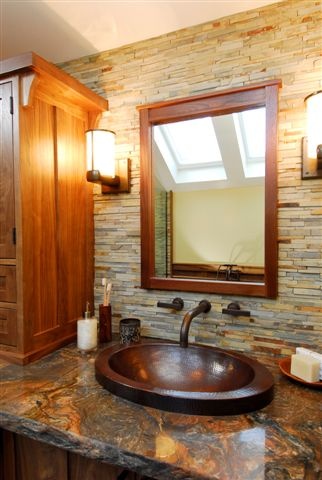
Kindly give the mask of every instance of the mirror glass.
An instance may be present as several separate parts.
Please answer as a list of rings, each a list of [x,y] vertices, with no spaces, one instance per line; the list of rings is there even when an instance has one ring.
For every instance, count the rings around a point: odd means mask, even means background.
[[[276,293],[276,209],[276,144],[277,83],[233,90],[154,105],[141,108],[141,226],[143,234],[142,241],[142,287],[154,288],[222,293],[231,293],[274,297]]]
[[[159,260],[155,264],[155,273],[157,277],[209,278],[226,281],[264,281],[264,250],[265,134],[265,107],[220,116],[200,118],[153,126],[152,153],[155,206],[155,258]]]

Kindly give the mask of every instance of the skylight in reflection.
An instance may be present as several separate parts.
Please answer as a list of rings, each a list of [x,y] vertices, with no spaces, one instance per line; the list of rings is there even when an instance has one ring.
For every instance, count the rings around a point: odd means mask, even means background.
[[[153,126],[153,135],[155,154],[158,176],[160,183],[168,189],[174,191],[187,185],[194,185],[193,189],[210,188],[222,188],[225,182],[226,186],[237,187],[248,185],[255,181],[261,182],[265,176],[266,122],[266,108],[257,108],[249,110],[210,117],[199,118]]]
[[[246,178],[253,177],[263,177],[265,174],[265,158],[266,136],[266,112],[265,108],[258,108],[233,114],[234,121],[244,173]]]
[[[264,158],[265,154],[265,119],[266,115],[265,108],[259,108],[257,109],[247,110],[240,113],[242,120],[242,126],[244,130],[245,139],[246,139],[245,143],[247,147],[248,158],[260,160]]]
[[[173,158],[175,158],[178,168],[191,168],[191,166],[202,166],[208,164],[216,164],[222,165],[222,158],[214,128],[213,123],[210,117],[206,117],[161,125],[158,127],[162,132],[165,139],[170,147]]]

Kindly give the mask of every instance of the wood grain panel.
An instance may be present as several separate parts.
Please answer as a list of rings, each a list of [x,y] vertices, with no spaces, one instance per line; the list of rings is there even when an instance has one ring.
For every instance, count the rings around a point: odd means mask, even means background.
[[[68,480],[67,453],[59,448],[31,439],[19,435],[15,435],[16,475],[16,480],[47,480],[51,479],[60,480]]]
[[[0,265],[11,265],[15,266],[17,262],[16,263],[16,259],[0,258]]]
[[[123,468],[104,463],[94,459],[86,458],[77,454],[65,451],[57,447],[20,435],[16,434],[0,429],[0,444],[3,454],[0,458],[0,480],[108,480],[116,480],[123,471],[125,480],[151,480],[147,478],[129,471]]]
[[[17,298],[16,279],[16,267],[8,265],[0,265],[0,302],[16,302]]]
[[[15,346],[17,343],[17,314],[15,309],[0,307],[0,343],[11,346]]]
[[[0,83],[0,173],[1,171],[0,180],[0,258],[15,258],[15,244],[13,241],[13,230],[15,226],[14,195],[14,173],[13,150],[13,122],[11,110],[12,81]]]
[[[69,322],[81,317],[85,309],[87,300],[91,302],[93,308],[93,291],[87,291],[87,264],[90,240],[87,225],[88,192],[85,178],[86,174],[85,159],[85,140],[84,136],[85,126],[83,122],[61,110],[57,108],[57,154],[58,162],[57,195],[58,214],[59,220],[57,224],[58,252],[59,312],[59,322],[62,323],[67,318]]]
[[[16,480],[15,464],[14,441],[14,434],[3,429],[0,429],[0,480]]]
[[[29,340],[33,336],[56,326],[57,322],[57,253],[56,234],[57,226],[55,182],[56,175],[54,131],[55,127],[54,108],[46,104],[36,100],[32,108],[23,109],[21,113],[21,184],[22,206],[23,261],[24,303],[24,315],[26,319],[32,317],[32,322],[26,322]]]
[[[0,265],[0,302],[16,302],[16,268],[13,266]]]
[[[91,459],[83,457],[77,454],[69,453],[69,480],[77,480],[81,479],[92,480],[116,480],[118,476],[124,469],[117,467]],[[129,480],[133,480],[134,478],[131,473],[126,477]]]

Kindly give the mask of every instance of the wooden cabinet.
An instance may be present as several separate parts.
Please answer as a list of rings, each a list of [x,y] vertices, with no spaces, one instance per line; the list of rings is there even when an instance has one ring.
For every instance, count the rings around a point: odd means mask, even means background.
[[[121,467],[118,467],[63,450],[54,446],[0,429],[0,445],[2,454],[0,457],[0,480],[47,480],[51,479],[60,480],[126,480],[153,480],[152,478],[139,475]]]
[[[74,339],[76,334],[76,320],[82,315],[87,301],[93,302],[93,205],[91,184],[86,181],[85,142],[85,130],[95,127],[100,114],[108,108],[107,101],[93,92],[73,78],[35,54],[31,53],[0,62],[1,147],[0,154],[0,355],[10,361],[25,364]]]

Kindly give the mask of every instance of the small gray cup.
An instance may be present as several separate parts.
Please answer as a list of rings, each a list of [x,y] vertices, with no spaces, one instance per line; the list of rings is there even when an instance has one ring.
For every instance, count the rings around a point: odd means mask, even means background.
[[[134,318],[126,318],[121,320],[120,321],[120,326],[119,330],[120,336],[120,343],[123,344],[136,343],[140,341],[140,319]]]

